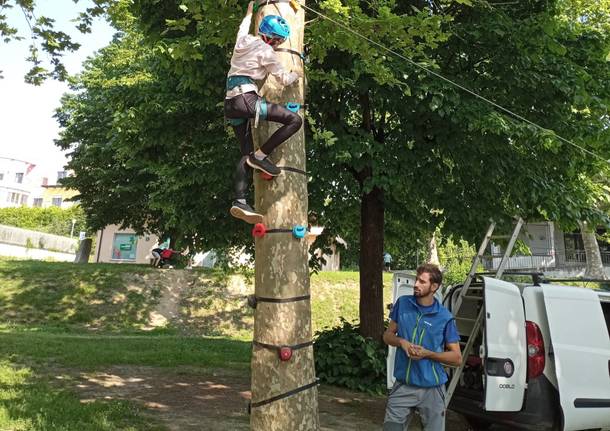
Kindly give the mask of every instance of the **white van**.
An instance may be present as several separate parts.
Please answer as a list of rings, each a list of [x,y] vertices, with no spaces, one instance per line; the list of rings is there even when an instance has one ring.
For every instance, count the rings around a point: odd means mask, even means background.
[[[484,306],[485,318],[482,331],[478,335],[449,407],[465,416],[475,430],[487,429],[493,423],[503,424],[515,429],[536,430],[573,430],[610,429],[610,293],[585,288],[547,284],[521,286],[492,278],[483,277],[471,285],[460,309],[457,324],[464,347],[480,309]],[[444,305],[451,309],[461,289],[460,285],[450,288],[444,298]]]

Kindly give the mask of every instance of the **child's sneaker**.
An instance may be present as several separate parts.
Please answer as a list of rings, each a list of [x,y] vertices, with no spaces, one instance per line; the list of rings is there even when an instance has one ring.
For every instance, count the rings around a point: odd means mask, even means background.
[[[242,220],[250,224],[263,223],[263,216],[257,213],[246,203],[242,203],[236,200],[232,204],[230,211],[230,214],[234,217]]]
[[[281,170],[266,158],[260,160],[255,157],[254,154],[250,154],[247,160],[247,164],[253,168],[260,170],[272,176],[277,176],[280,174]]]

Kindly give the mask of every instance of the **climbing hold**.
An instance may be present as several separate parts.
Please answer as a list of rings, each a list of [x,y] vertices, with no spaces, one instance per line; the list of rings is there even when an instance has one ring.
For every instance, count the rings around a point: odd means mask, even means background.
[[[294,237],[300,239],[304,238],[306,233],[307,233],[307,227],[298,225],[293,228],[293,233]]]
[[[264,224],[262,223],[256,223],[252,231],[252,235],[256,238],[261,238],[265,236],[266,232],[266,228]]]
[[[299,103],[293,102],[289,102],[286,104],[286,108],[291,111],[297,114],[301,106]]]
[[[296,12],[298,11],[300,7],[300,3],[296,0],[290,0],[289,2],[294,11]]]
[[[260,176],[261,176],[262,179],[269,181],[269,180],[273,180],[274,176],[271,175],[265,172],[261,172]]]
[[[258,308],[257,307],[257,299],[255,295],[249,295],[247,298],[247,300],[248,306],[254,309]]]
[[[292,356],[292,349],[289,347],[284,346],[279,348],[279,356],[281,361],[285,362],[290,360]]]

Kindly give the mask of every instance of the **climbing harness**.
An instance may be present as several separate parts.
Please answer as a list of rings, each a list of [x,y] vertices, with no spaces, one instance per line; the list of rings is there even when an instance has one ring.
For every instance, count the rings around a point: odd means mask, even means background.
[[[255,111],[254,129],[258,127],[259,119],[262,120],[267,120],[268,108],[267,102],[264,98],[260,97],[257,101]]]

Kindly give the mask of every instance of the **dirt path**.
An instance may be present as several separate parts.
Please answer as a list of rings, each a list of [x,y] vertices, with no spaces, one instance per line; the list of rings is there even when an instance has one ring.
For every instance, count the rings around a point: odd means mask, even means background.
[[[237,372],[222,370],[213,371],[190,368],[166,369],[148,367],[114,366],[103,371],[87,372],[64,368],[54,370],[57,379],[77,393],[84,402],[96,400],[121,399],[131,400],[146,408],[147,413],[161,420],[171,431],[185,431],[206,430],[210,431],[249,430],[249,420],[247,412],[247,404],[250,397],[248,376]],[[385,407],[385,397],[377,397],[321,385],[319,408],[322,431],[354,430],[363,431],[380,431]],[[467,427],[459,416],[449,411],[447,429],[453,431],[466,431]],[[417,431],[421,429],[415,422],[408,431]]]

